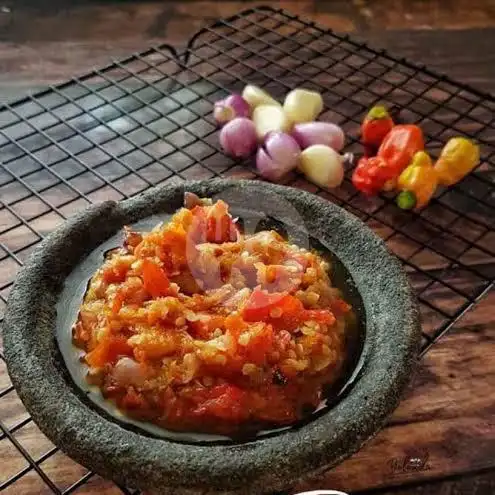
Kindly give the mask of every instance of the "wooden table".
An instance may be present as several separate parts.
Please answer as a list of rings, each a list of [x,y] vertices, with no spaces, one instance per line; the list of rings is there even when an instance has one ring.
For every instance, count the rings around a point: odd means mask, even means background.
[[[454,494],[478,495],[495,493],[495,372],[492,364],[495,358],[495,291],[491,293],[457,324],[456,328],[425,356],[404,400],[382,432],[358,453],[335,469],[309,484],[301,485],[299,489],[333,488],[355,493],[368,492],[399,495]],[[126,1],[92,2],[81,0],[55,0],[48,2],[29,0],[4,0],[0,5],[0,101],[8,101],[49,84],[64,80],[108,61],[162,42],[183,46],[194,31],[207,22],[222,16],[227,16],[259,2],[224,1],[176,2]],[[413,2],[346,0],[329,1],[299,1],[265,2],[311,18],[336,30],[355,33],[375,44],[424,63],[487,91],[495,92],[495,5],[490,1],[472,0]],[[87,471],[60,453],[41,465],[43,469],[61,487],[67,487]],[[32,455],[39,455],[50,448],[50,444],[32,423],[20,430],[19,439]],[[7,478],[23,467],[5,438],[0,443],[0,480]],[[50,492],[31,471],[4,493],[40,494]],[[121,493],[112,483],[94,477],[75,493]],[[15,400],[0,409],[0,421],[21,419],[26,416],[19,402]],[[0,391],[8,382],[4,367],[0,369]]]

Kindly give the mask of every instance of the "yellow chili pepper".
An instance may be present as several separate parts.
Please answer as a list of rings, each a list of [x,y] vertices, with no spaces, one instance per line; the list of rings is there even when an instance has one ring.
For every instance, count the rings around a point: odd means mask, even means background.
[[[470,140],[462,137],[455,137],[450,139],[444,147],[437,161],[434,166],[438,176],[439,183],[445,186],[450,186],[462,180],[468,173],[472,171],[479,162],[480,154],[479,147]]]
[[[438,183],[438,178],[431,159],[425,151],[420,151],[415,153],[411,162],[405,170],[401,174],[398,179],[397,185],[400,192],[396,199],[397,205],[403,209],[421,208],[429,202],[437,187]]]

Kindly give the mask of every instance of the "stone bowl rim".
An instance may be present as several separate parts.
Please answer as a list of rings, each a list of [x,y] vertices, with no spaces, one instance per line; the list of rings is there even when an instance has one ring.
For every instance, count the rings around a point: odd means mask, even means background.
[[[301,190],[257,181],[216,179],[160,186],[118,203],[110,201],[94,205],[68,220],[39,245],[19,273],[10,295],[3,325],[5,355],[12,382],[31,416],[48,438],[74,459],[97,473],[130,486],[167,493],[165,486],[186,491],[208,488],[214,493],[233,493],[240,488],[252,493],[283,489],[304,476],[313,475],[338,463],[356,451],[379,430],[398,403],[402,392],[407,384],[419,350],[420,334],[419,314],[414,294],[400,263],[388,250],[384,242],[356,217],[335,204]],[[90,250],[127,224],[163,210],[167,202],[188,191],[204,194],[220,193],[230,187],[238,187],[258,193],[280,195],[301,209],[301,214],[324,238],[319,240],[335,253],[335,232],[330,236],[324,219],[338,228],[340,237],[349,241],[340,247],[346,254],[342,260],[355,282],[365,305],[367,322],[364,367],[359,381],[344,399],[323,415],[299,428],[288,430],[278,435],[243,444],[205,445],[184,444],[139,434],[105,418],[84,404],[65,376],[64,365],[53,358],[53,339],[47,334],[55,319],[54,306],[65,277],[84,255],[84,242]],[[33,336],[33,329],[45,331],[39,339]]]

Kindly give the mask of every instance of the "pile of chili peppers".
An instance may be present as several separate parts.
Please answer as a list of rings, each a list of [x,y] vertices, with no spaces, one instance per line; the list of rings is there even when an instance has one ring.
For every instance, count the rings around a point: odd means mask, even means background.
[[[361,125],[361,137],[365,152],[365,156],[359,160],[352,177],[352,182],[357,189],[367,195],[375,195],[382,191],[399,191],[396,199],[397,205],[403,209],[419,209],[428,204],[438,186],[450,186],[458,182],[474,169],[479,162],[479,147],[472,141],[463,137],[452,137],[442,150],[438,160],[434,163],[426,151],[423,133],[419,126],[410,124],[396,125],[386,108],[382,106],[376,106],[369,111]]]

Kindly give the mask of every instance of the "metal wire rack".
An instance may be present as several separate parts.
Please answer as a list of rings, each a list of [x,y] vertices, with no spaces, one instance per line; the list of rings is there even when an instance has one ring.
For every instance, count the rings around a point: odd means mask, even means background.
[[[423,353],[427,352],[495,283],[495,192],[494,183],[495,98],[419,66],[280,10],[256,7],[198,31],[182,53],[167,45],[156,47],[0,108],[0,319],[16,272],[39,241],[68,216],[99,200],[127,198],[151,186],[167,182],[213,177],[257,178],[250,162],[237,163],[222,153],[211,113],[213,102],[231,91],[240,91],[247,82],[259,85],[280,99],[289,90],[300,85],[320,91],[327,105],[321,119],[340,123],[349,137],[347,151],[361,152],[357,142],[359,123],[366,109],[380,100],[401,111],[401,118],[422,125],[431,151],[436,155],[448,138],[459,133],[473,137],[482,145],[482,161],[478,169],[457,186],[441,192],[422,213],[401,212],[387,196],[365,199],[350,186],[349,171],[341,189],[325,192],[294,173],[285,183],[308,190],[349,209],[376,231],[403,262],[420,301],[423,324]],[[12,461],[1,468],[0,489],[10,493],[95,493],[95,488],[110,493],[137,493],[126,488],[107,483],[63,455],[39,432],[20,402],[8,378],[0,340],[0,452]]]

